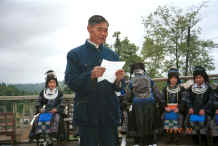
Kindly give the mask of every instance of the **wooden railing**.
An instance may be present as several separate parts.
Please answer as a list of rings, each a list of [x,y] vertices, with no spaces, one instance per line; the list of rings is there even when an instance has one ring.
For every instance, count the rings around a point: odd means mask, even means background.
[[[14,122],[13,126],[15,130],[14,129],[12,133],[7,133],[1,134],[1,127],[0,130],[0,135],[8,135],[13,133],[17,133],[15,138],[14,134],[12,138],[14,143],[16,137],[16,141],[16,142],[21,143],[26,142],[28,139],[28,135],[30,128],[30,123],[32,119],[35,112],[35,106],[37,102],[38,98],[38,96],[0,96],[0,106],[3,106],[4,111],[2,112],[0,112],[0,127],[4,125],[8,124],[3,122],[6,121],[5,118],[10,118],[7,116],[8,117],[2,116],[9,112],[8,109],[8,105],[13,108],[9,111],[14,114]],[[67,135],[70,135],[71,130],[70,129],[72,122],[72,109],[71,107],[73,103],[73,96],[72,94],[70,95],[64,95],[64,103],[67,108],[67,119],[68,119],[66,127],[68,131]],[[20,112],[18,109],[18,108],[21,104],[23,108]],[[6,125],[9,126],[10,128],[10,125]],[[10,129],[6,130],[9,131],[9,130]],[[1,140],[0,142],[1,144]]]
[[[0,113],[0,135],[10,136],[11,137],[11,141],[10,139],[12,145],[14,145],[16,140],[16,129],[15,114],[11,112],[6,112],[8,113]]]

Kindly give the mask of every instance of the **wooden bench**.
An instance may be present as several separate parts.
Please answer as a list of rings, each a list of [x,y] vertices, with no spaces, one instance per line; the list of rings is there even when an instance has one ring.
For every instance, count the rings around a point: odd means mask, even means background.
[[[11,144],[14,145],[16,140],[16,127],[15,114],[11,112],[7,112],[5,113],[0,113],[0,135],[10,136],[11,138]]]

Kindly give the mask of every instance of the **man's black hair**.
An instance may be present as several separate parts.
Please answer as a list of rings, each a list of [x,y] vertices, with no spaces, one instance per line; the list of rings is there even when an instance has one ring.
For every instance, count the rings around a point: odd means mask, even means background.
[[[102,16],[98,15],[94,15],[90,17],[88,21],[88,25],[93,25],[91,26],[102,23],[103,22],[107,23],[108,27],[109,25],[109,24],[107,20]]]

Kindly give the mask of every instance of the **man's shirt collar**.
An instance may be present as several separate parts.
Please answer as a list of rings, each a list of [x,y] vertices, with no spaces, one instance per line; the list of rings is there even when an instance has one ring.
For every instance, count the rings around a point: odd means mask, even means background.
[[[87,40],[88,42],[89,43],[95,47],[97,50],[99,47],[100,46],[90,40],[89,39]]]

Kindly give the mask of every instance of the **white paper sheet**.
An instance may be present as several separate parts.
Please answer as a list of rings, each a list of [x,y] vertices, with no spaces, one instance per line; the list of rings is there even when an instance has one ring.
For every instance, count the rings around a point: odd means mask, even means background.
[[[101,67],[104,67],[106,69],[103,75],[103,76],[98,78],[98,82],[105,80],[109,81],[110,83],[114,83],[116,79],[116,75],[115,74],[118,70],[122,69],[125,64],[125,62],[121,61],[110,61],[103,59],[102,64],[101,62]]]

